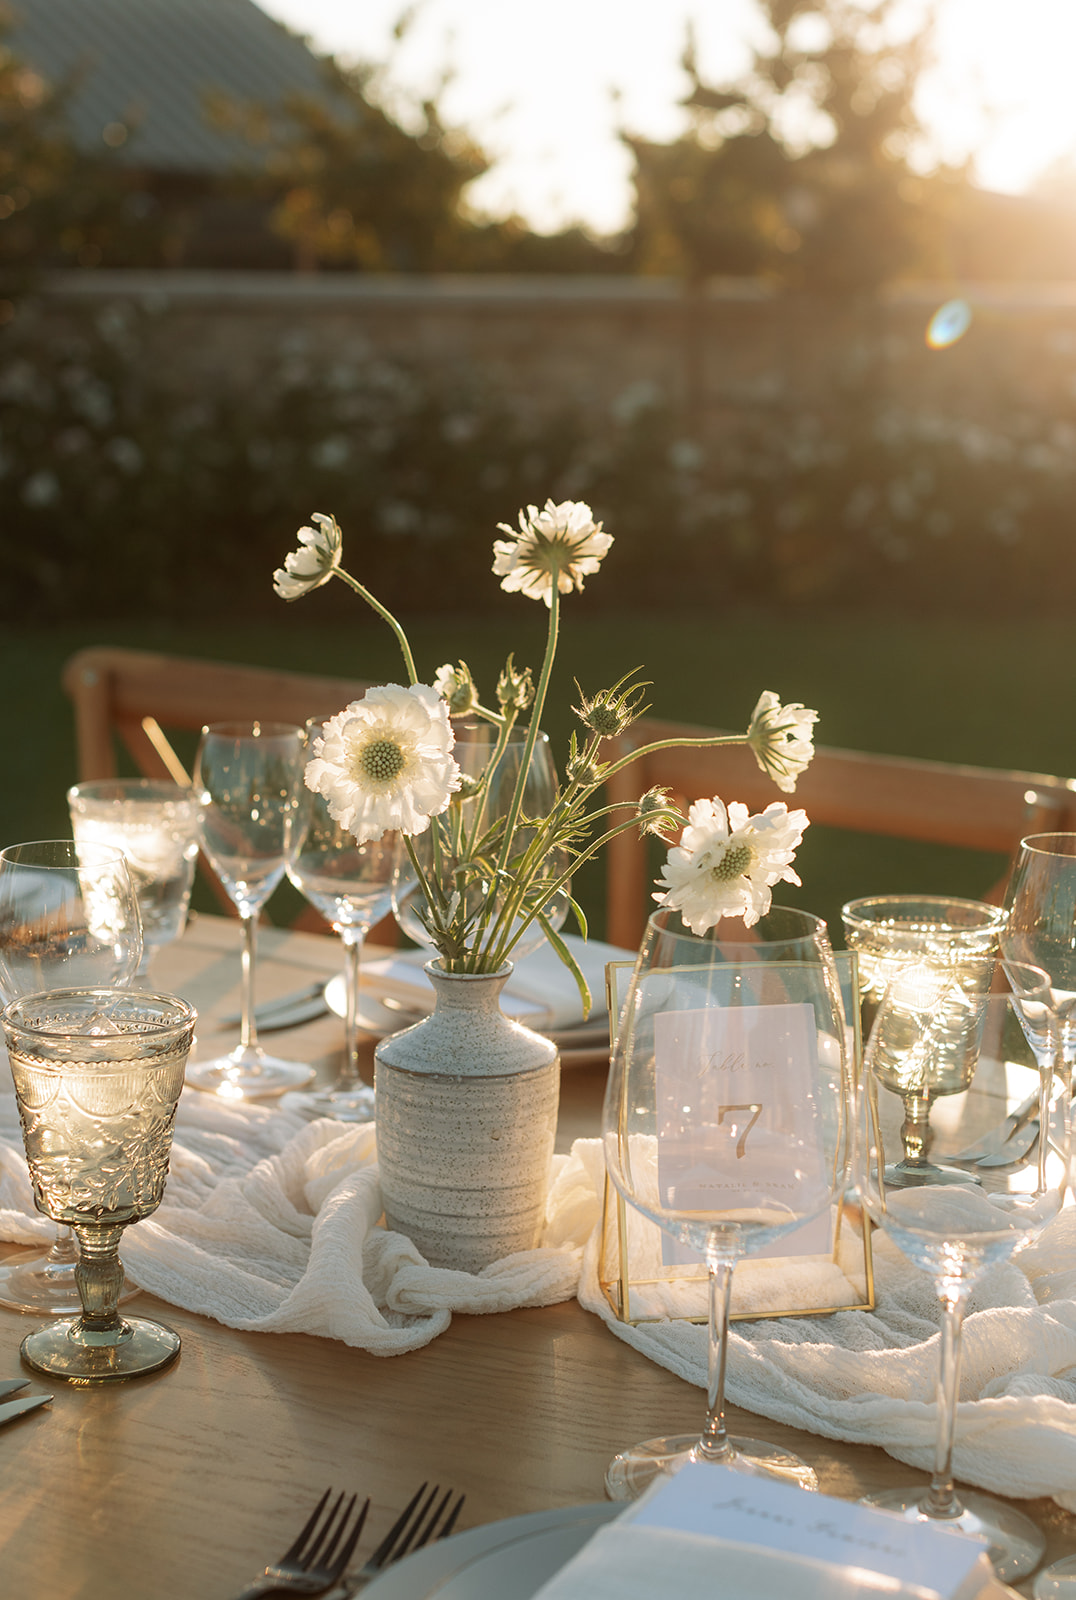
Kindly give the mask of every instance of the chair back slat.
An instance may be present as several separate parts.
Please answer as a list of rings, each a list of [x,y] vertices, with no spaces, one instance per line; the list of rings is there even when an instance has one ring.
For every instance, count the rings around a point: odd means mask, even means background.
[[[680,747],[640,757],[608,783],[609,800],[628,803],[656,784],[668,788],[683,809],[694,799],[719,795],[726,801],[742,801],[754,813],[778,799],[806,810],[813,825],[976,850],[1014,855],[1022,836],[1039,831],[1067,831],[1076,827],[1076,781],[1046,774],[960,765],[821,747],[791,795],[781,794],[747,747]],[[607,939],[627,947],[638,945],[650,906],[646,843],[631,829],[612,841],[608,849]],[[712,730],[643,717],[615,743],[617,757],[659,740],[698,737]]]

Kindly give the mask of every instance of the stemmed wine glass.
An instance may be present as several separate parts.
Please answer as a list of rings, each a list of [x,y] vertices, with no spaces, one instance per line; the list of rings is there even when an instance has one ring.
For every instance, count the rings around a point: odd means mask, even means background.
[[[123,985],[135,977],[141,961],[143,938],[137,897],[123,852],[112,846],[66,839],[19,843],[0,851],[0,1002],[69,985]],[[14,1309],[61,1315],[77,1311],[80,1303],[75,1281],[77,1253],[70,1229],[59,1224],[51,1249],[0,1264],[0,1303]],[[124,1299],[138,1292],[133,1284],[126,1282]]]
[[[907,968],[890,982],[866,1051],[858,1092],[853,1173],[856,1190],[872,1221],[885,1231],[911,1262],[931,1274],[942,1308],[940,1360],[935,1390],[937,1427],[933,1474],[928,1487],[887,1491],[869,1497],[868,1503],[902,1514],[909,1521],[927,1521],[984,1537],[998,1577],[1007,1582],[1034,1569],[1045,1543],[1037,1526],[1016,1509],[978,1491],[955,1491],[952,1464],[964,1313],[972,1286],[983,1273],[1033,1239],[1060,1212],[1069,1180],[1069,1085],[1051,1069],[1053,1024],[1046,973],[1020,962],[1003,963],[1012,991],[1008,998],[1034,1053],[1027,1072],[1039,1074],[1042,1116],[1038,1155],[1026,1150],[1005,1166],[979,1166],[966,1172],[962,1183],[943,1180],[910,1186],[888,1183],[887,1150],[901,1141],[899,1118],[889,1087],[890,1063],[882,1041],[887,1011],[899,1012],[907,1050],[914,1050],[916,1031],[928,1031],[946,976],[936,972],[932,981],[923,969]],[[998,1064],[984,1053],[965,1091],[950,1100],[934,1134],[939,1156],[957,1161],[970,1133],[977,1136],[996,1115],[990,1088]],[[1005,1003],[1002,996],[983,1001],[983,1009]]]
[[[1076,834],[1054,832],[1026,836],[1021,843],[1006,890],[1005,905],[1009,917],[1000,942],[1004,960],[1032,962],[1046,971],[1049,979],[1048,1005],[1054,1024],[1049,1040],[1055,1055],[1051,1064],[1055,1073],[1071,1084],[1073,1064],[1076,1059]],[[1069,1557],[1048,1567],[1034,1578],[1033,1592],[1037,1600],[1058,1600],[1076,1595],[1076,1557]]]
[[[193,788],[199,807],[198,825],[200,846],[238,911],[243,929],[240,1043],[225,1056],[189,1064],[186,1080],[195,1087],[235,1099],[277,1094],[309,1083],[315,1072],[309,1065],[270,1056],[257,1042],[254,1018],[254,974],[257,916],[283,877],[301,842],[304,787],[304,734],[299,726],[266,722],[213,724],[203,729],[196,757]]]
[[[607,1170],[621,1196],[671,1238],[705,1257],[709,1286],[708,1414],[700,1437],[672,1436],[647,1441],[618,1454],[606,1474],[606,1490],[615,1501],[635,1498],[661,1473],[672,1473],[687,1460],[705,1461],[817,1488],[815,1473],[795,1456],[765,1442],[728,1436],[724,1415],[724,1384],[732,1275],[736,1260],[829,1215],[844,1188],[850,1122],[843,1005],[825,923],[803,911],[775,907],[734,940],[717,929],[703,938],[684,931],[678,913],[662,908],[651,915],[626,995],[603,1108],[603,1137]]]
[[[464,777],[464,786],[443,814],[433,819],[429,828],[411,841],[424,869],[449,884],[454,866],[469,859],[471,847],[482,832],[509,814],[528,735],[527,727],[514,728],[489,778],[479,816],[479,802],[473,796],[473,783],[483,776],[495,752],[497,729],[487,722],[460,719],[453,722],[455,741],[452,753]],[[540,732],[530,759],[522,804],[524,817],[546,817],[554,807],[558,790],[557,777],[547,734]],[[425,902],[406,851],[399,852],[391,905],[401,930],[418,945],[432,948],[432,941],[418,914]],[[538,949],[546,939],[541,926],[535,919],[510,950],[513,962]],[[562,886],[543,908],[548,921],[557,931],[564,925],[569,907],[568,886]],[[546,857],[551,878],[568,865],[567,853],[559,848]],[[479,881],[472,881],[465,893],[469,909],[477,909],[485,892]],[[516,849],[521,852],[530,842],[531,830],[520,828],[516,835]]]
[[[983,1003],[990,989],[1005,912],[998,906],[941,896],[885,895],[851,901],[841,909],[847,945],[857,955],[864,1040],[877,1030],[875,1066],[878,1081],[901,1098],[904,1109],[901,1155],[884,1175],[889,1186],[966,1181],[959,1168],[945,1168],[932,1157],[931,1106],[939,1097],[958,1094],[968,1087],[978,1054],[985,1011]],[[921,1027],[914,982],[907,977],[899,990],[913,1013],[909,1019],[900,1006],[887,1006],[880,1022],[880,1008],[893,979],[910,972],[916,975],[921,991],[932,999],[930,1027]],[[914,1036],[914,1048],[907,1048],[907,1037]]]
[[[338,1081],[331,1091],[310,1095],[311,1107],[327,1118],[345,1121],[368,1121],[373,1119],[374,1094],[361,1080],[358,1063],[358,1010],[361,954],[366,933],[392,908],[392,886],[398,851],[396,833],[388,833],[379,840],[359,844],[349,831],[333,820],[323,797],[308,793],[305,798],[306,822],[299,850],[286,869],[290,880],[341,936],[346,956],[345,1059]],[[323,724],[313,719],[307,726],[307,753],[313,754],[315,740],[321,736]]]

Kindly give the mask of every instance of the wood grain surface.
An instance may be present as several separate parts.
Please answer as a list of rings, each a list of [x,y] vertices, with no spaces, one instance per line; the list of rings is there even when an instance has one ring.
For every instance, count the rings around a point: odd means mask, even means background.
[[[0,1596],[30,1600],[227,1600],[285,1548],[327,1485],[372,1496],[368,1549],[423,1478],[467,1491],[462,1528],[518,1514],[603,1499],[603,1472],[613,1452],[641,1438],[700,1426],[704,1395],[629,1348],[576,1303],[484,1317],[455,1316],[448,1331],[419,1352],[383,1359],[311,1336],[240,1333],[143,1295],[130,1309],[172,1324],[184,1339],[180,1359],[166,1372],[122,1384],[83,1388],[54,1384],[54,1402],[0,1431]],[[199,1047],[214,1048],[213,1015],[237,1004],[239,928],[223,919],[202,918],[175,949],[163,952],[153,977],[200,1005]],[[730,1409],[733,1428],[791,1447],[816,1467],[823,1491],[847,1498],[922,1478],[878,1449],[834,1443]],[[289,992],[318,972],[338,971],[341,956],[333,940],[268,933],[258,971],[259,995]],[[604,1072],[595,1066],[564,1074],[559,1144],[596,1132]],[[321,1081],[331,1081],[340,1060],[342,1024],[330,1015],[272,1040],[317,1065]],[[1047,1531],[1050,1560],[1076,1550],[1076,1522],[1047,1501],[1019,1502]],[[0,1309],[0,1378],[20,1375],[19,1343],[35,1319]]]

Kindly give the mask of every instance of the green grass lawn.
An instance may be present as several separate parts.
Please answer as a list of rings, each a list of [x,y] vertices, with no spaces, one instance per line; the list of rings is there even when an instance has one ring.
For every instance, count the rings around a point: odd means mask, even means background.
[[[570,727],[574,677],[591,693],[637,665],[654,684],[647,696],[653,713],[710,726],[744,727],[762,688],[819,709],[818,742],[858,749],[1071,775],[1076,772],[1073,742],[1071,625],[1063,621],[904,620],[890,617],[819,615],[790,620],[764,611],[719,614],[663,609],[632,615],[574,614],[571,599],[564,606],[561,651],[546,724],[561,766]],[[64,791],[77,777],[71,713],[58,680],[71,651],[88,644],[116,644],[300,670],[399,680],[402,666],[392,633],[356,601],[354,623],[325,620],[316,594],[264,624],[124,622],[6,630],[0,640],[4,766],[0,792],[0,843],[70,835]],[[999,875],[1005,864],[994,857],[817,830],[808,831],[796,861],[804,889],[779,894],[837,922],[841,902],[852,895],[903,890],[979,894]],[[494,618],[424,616],[408,626],[419,670],[428,680],[443,660],[464,656],[489,697],[508,650],[537,669],[544,645],[545,608],[508,596]],[[601,873],[590,873],[580,891],[600,933]]]

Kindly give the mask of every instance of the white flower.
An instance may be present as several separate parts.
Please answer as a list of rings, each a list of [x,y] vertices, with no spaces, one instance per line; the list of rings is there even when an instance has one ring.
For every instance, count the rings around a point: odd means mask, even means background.
[[[510,536],[508,540],[495,540],[493,572],[502,578],[501,587],[507,591],[520,591],[532,598],[541,598],[551,607],[553,570],[557,572],[558,592],[582,591],[582,575],[596,573],[613,541],[593,519],[589,506],[581,502],[566,502],[556,505],[549,499],[540,513],[534,505],[519,513],[520,532],[505,524],[498,524],[499,529]]]
[[[426,830],[431,817],[443,812],[460,783],[460,770],[450,754],[454,741],[446,704],[430,686],[389,684],[370,689],[365,696],[328,721],[304,774],[307,786],[324,797],[333,818],[352,833],[359,843],[376,840],[392,829],[414,836]]]
[[[294,600],[329,581],[339,564],[342,550],[342,533],[333,516],[314,512],[312,520],[316,527],[303,526],[298,532],[300,548],[287,555],[284,568],[275,570],[273,575],[275,592],[284,600]]]
[[[790,865],[809,820],[802,809],[790,813],[783,802],[774,802],[761,814],[749,816],[746,806],[734,802],[727,810],[718,797],[693,802],[679,844],[670,850],[658,886],[667,891],[652,898],[680,912],[682,919],[697,936],[704,933],[724,916],[742,916],[748,928],[770,909],[772,886],[780,881],[801,883]]]
[[[438,669],[433,684],[434,690],[446,701],[451,717],[470,713],[479,703],[479,696],[470,671],[465,662],[461,660],[456,664],[446,663]]]
[[[764,691],[757,702],[747,735],[747,740],[761,769],[768,774],[783,792],[792,792],[799,777],[814,757],[813,726],[819,714],[797,702],[784,706],[773,691]]]

